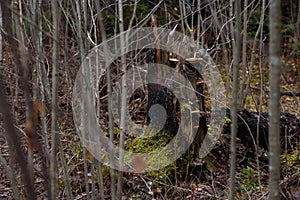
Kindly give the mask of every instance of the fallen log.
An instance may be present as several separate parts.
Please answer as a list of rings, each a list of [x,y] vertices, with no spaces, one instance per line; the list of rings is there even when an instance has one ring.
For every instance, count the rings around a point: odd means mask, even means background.
[[[254,153],[257,147],[264,148],[262,149],[268,150],[269,113],[265,112],[252,112],[245,109],[238,112],[238,132],[237,136],[246,147],[251,149]],[[289,151],[299,147],[300,139],[300,120],[293,114],[281,112],[280,122],[281,146],[282,151]],[[224,133],[230,133],[230,123],[224,127]],[[228,108],[227,112],[227,116],[230,120],[230,111]]]

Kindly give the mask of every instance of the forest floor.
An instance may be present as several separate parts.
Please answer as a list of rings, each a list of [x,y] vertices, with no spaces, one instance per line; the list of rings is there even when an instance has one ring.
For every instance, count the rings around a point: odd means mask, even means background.
[[[183,199],[228,199],[229,190],[230,117],[227,117],[222,136],[216,146],[206,160],[195,164],[190,162],[185,155],[172,164],[158,171],[142,174],[136,174],[124,173],[124,182],[123,199],[172,199],[176,200]],[[300,90],[300,72],[298,59],[291,59],[286,55],[283,59],[282,91],[292,93],[287,95],[283,95],[281,99],[282,117],[282,152],[281,183],[280,181],[282,199],[300,200],[300,97],[292,95]],[[93,182],[98,182],[98,169],[100,165],[88,152],[85,156],[88,160],[88,171],[85,170],[83,156],[84,152],[79,138],[75,130],[72,117],[71,96],[70,89],[73,85],[77,67],[71,66],[60,73],[58,113],[59,127],[64,156],[67,164],[73,193],[75,199],[86,199],[86,192],[85,175],[88,179],[89,192],[93,187]],[[268,194],[268,152],[265,146],[246,144],[249,137],[242,121],[239,121],[240,125],[237,141],[237,165],[236,182],[238,199],[268,199]],[[241,118],[245,120],[255,133],[257,121],[261,79],[258,66],[255,66],[251,88],[251,92],[248,96],[245,109],[239,112]],[[3,73],[8,75],[5,82],[16,122],[16,127],[20,130],[24,130],[25,122],[25,104],[21,91],[19,96],[15,97],[16,83],[13,68],[6,68]],[[268,123],[268,84],[268,73],[266,68],[264,72],[265,76],[262,100],[262,109],[260,129],[262,135],[266,136]],[[0,199],[12,199],[12,190],[6,168],[0,165]],[[34,153],[35,160],[34,167],[36,192],[41,200],[47,195],[43,187],[43,183],[40,173],[42,159]],[[0,122],[0,147],[2,157],[9,161],[9,154],[7,150],[7,144],[5,140],[3,127]],[[103,165],[102,172],[104,179],[104,191],[109,200],[110,190],[109,168]],[[59,162],[59,196],[64,197],[63,171],[61,162]],[[24,152],[28,151],[24,134],[20,131],[20,136]],[[50,121],[50,113],[47,113],[48,121]],[[39,124],[37,130],[42,130]],[[96,184],[96,191],[100,185]],[[221,74],[224,68],[220,67]],[[261,140],[260,145],[265,141]],[[13,104],[13,100],[18,101]],[[212,161],[216,165],[211,165]]]

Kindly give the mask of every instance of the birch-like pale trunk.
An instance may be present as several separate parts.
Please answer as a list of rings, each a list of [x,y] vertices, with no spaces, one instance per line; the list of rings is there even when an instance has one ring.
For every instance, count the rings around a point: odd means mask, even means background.
[[[229,62],[226,71],[226,77],[227,75],[226,82],[226,97],[229,98],[230,86],[230,77],[229,79],[231,72],[231,68],[232,64],[229,65]],[[231,41],[231,48],[234,52],[235,46],[234,25],[234,20],[230,20],[230,25]],[[229,4],[229,18],[232,19],[234,18],[234,0],[230,0]]]
[[[107,79],[107,83],[108,101],[108,106],[109,126],[109,131],[112,132],[110,135],[112,134],[113,136],[113,123],[111,107],[111,81],[110,70],[108,67],[108,61],[106,60],[107,58],[108,57],[104,56],[105,67],[107,75],[106,74]],[[108,49],[107,50],[106,35],[105,28],[102,15],[100,3],[99,1],[95,1],[96,8],[98,17],[100,32],[102,41],[104,42],[104,54],[107,55]],[[100,198],[103,200],[105,199],[104,190],[104,180],[102,170],[102,163],[99,163],[98,168],[99,189],[100,191]],[[98,103],[97,104],[97,110],[99,113],[100,109],[100,100],[97,99]],[[96,63],[99,64],[99,60],[97,59]],[[97,73],[97,76],[98,78],[98,74]],[[99,116],[99,115],[100,114],[96,115]],[[98,71],[96,72],[99,73]]]
[[[75,27],[76,25],[77,37],[77,42],[79,43],[80,53],[80,59],[82,63],[84,59],[86,51],[85,40],[83,40],[83,34],[85,34],[87,33],[82,31],[87,30],[86,25],[87,27],[86,16],[82,16],[81,11],[82,9],[85,10],[85,8],[82,8],[86,5],[85,0],[81,1],[77,0],[75,2],[75,8],[73,7],[72,6],[76,21]],[[86,199],[89,200],[90,198],[90,191],[89,187],[87,174],[88,172],[87,153],[87,151],[86,147],[83,147],[83,157],[84,171],[84,175],[86,191]],[[82,19],[83,21],[83,28],[82,25]],[[82,6],[81,4],[82,2]]]
[[[104,56],[105,67],[106,71],[107,85],[108,101],[108,119],[109,121],[108,124],[110,141],[113,145],[114,137],[113,121],[112,108],[112,91],[111,76],[110,67],[108,64],[108,57]],[[101,37],[103,44],[104,55],[108,55],[108,48],[106,40],[106,36],[105,27],[103,21],[102,13],[101,11],[100,2],[96,1],[96,7],[99,20],[100,31]],[[114,150],[110,151],[110,161],[111,169],[110,167],[111,188],[111,199],[115,200],[116,198],[116,187],[115,182],[116,184],[114,165],[114,156],[113,151]],[[99,169],[100,194],[101,198],[101,199],[105,199],[104,190],[103,178],[102,173],[102,164],[100,164]]]
[[[265,85],[264,80],[264,76],[265,70],[263,69],[264,63],[263,50],[264,52],[264,43],[263,39],[264,35],[263,33],[263,29],[261,29],[260,34],[259,56],[259,61],[260,79],[260,88],[259,103],[258,110],[259,114],[257,120],[256,141],[255,139],[256,145],[256,162],[258,169],[260,168],[260,164],[258,156],[259,152],[258,152],[260,132],[260,128],[259,124],[260,124],[262,108],[263,104],[264,90]],[[262,27],[263,27],[265,12],[264,13],[265,7],[265,0],[262,0],[262,12],[260,22],[262,23],[261,26]],[[258,183],[262,183],[260,181],[260,172],[261,171],[257,170],[258,178]]]
[[[299,43],[300,31],[300,0],[299,0],[298,5],[298,9],[297,13],[298,12],[296,24],[295,38],[293,50],[295,51],[293,52],[297,52],[298,47]],[[300,90],[300,82],[298,86],[299,88]]]
[[[280,200],[280,184],[279,186],[280,178],[280,155],[281,151],[280,146],[280,79],[281,71],[280,73],[281,63],[280,57],[281,55],[281,0],[272,0],[270,3],[270,15],[269,19],[270,23],[269,25],[270,35],[269,54],[270,70],[270,95],[269,106],[270,104],[269,113],[270,118],[269,127],[269,150],[270,154],[269,167],[269,200]]]
[[[247,95],[250,91],[250,83],[252,79],[252,75],[254,64],[255,66],[256,55],[256,51],[253,51],[257,48],[258,38],[260,36],[263,34],[264,18],[265,14],[266,14],[265,11],[266,4],[265,0],[261,1],[261,10],[259,26],[257,30],[253,39],[253,41],[251,49],[253,49],[253,50],[250,57],[250,61],[248,65],[249,66],[248,73],[247,82],[246,80],[245,86],[246,86],[243,93],[245,95],[241,97],[242,102],[244,103],[246,99]]]
[[[235,198],[236,193],[235,184],[236,162],[236,148],[237,126],[237,119],[238,97],[238,91],[239,83],[238,78],[241,53],[241,7],[240,0],[235,0],[235,17],[236,15],[235,22],[235,27],[234,31],[235,35],[234,34],[235,41],[234,52],[233,57],[234,55],[233,68],[233,78],[232,95],[231,116],[232,125],[231,130],[231,144],[230,148],[231,152],[230,157],[230,194],[229,199],[234,200]]]
[[[49,81],[48,78],[43,60],[44,59],[42,55],[43,51],[43,44],[42,21],[41,19],[42,15],[41,8],[42,0],[31,0],[29,4],[30,6],[30,12],[31,19],[34,24],[31,24],[30,29],[31,40],[34,48],[34,53],[37,59],[35,61],[34,65],[34,70],[32,70],[32,81],[35,83],[35,87],[33,87],[33,96],[34,102],[42,103],[46,102],[45,94],[48,94],[49,98],[51,98]],[[40,116],[42,128],[42,136],[44,140],[44,144],[47,144],[46,147],[42,145],[39,139],[35,139],[37,144],[36,147],[37,153],[42,160],[42,172],[44,179],[45,185],[45,189],[47,192],[48,196],[51,196],[50,192],[51,190],[49,179],[50,178],[49,169],[49,163],[50,159],[48,149],[47,150],[48,145],[48,135],[47,118],[46,113],[43,108],[39,113],[35,113],[36,115],[39,114]]]
[[[201,25],[202,20],[201,13],[200,15],[201,0],[197,0],[197,9],[199,9],[197,17],[197,35],[196,37],[198,42],[197,43],[197,48],[200,48],[199,44],[203,45],[203,42],[199,42],[201,41],[200,38],[200,36],[203,29],[204,31],[204,26],[203,22]]]
[[[247,8],[248,4],[248,0],[244,0],[243,20],[243,36],[242,41],[243,39],[242,46],[242,74],[240,86],[239,104],[240,108],[243,108],[244,102],[244,96],[247,96],[247,94],[245,94],[245,90],[244,90],[246,82],[247,63],[247,39],[248,31],[247,33],[248,23],[248,10]]]
[[[121,59],[122,70],[124,73],[121,79],[122,83],[121,96],[121,110],[120,129],[120,133],[119,154],[119,167],[117,187],[117,199],[121,200],[122,196],[123,180],[123,174],[124,152],[124,137],[126,129],[126,125],[127,95],[126,71],[126,59],[124,53],[125,55],[125,35],[123,34],[124,30],[123,6],[122,1],[123,0],[118,0],[118,17],[120,33],[121,33],[120,38]]]

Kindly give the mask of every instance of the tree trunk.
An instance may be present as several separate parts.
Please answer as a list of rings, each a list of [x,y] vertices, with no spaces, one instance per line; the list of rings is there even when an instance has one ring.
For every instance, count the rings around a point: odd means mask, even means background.
[[[57,133],[58,129],[57,120],[57,92],[58,60],[58,50],[59,28],[59,21],[58,14],[59,16],[58,7],[58,2],[54,0],[51,1],[51,5],[53,24],[53,41],[52,58],[53,62],[52,69],[52,89],[51,110],[51,156],[50,165],[51,195],[50,199],[56,199],[57,195],[57,161],[56,157],[57,153]]]
[[[269,199],[273,200],[280,199],[280,189],[279,185],[280,177],[280,69],[281,63],[280,59],[281,51],[281,13],[281,0],[272,0],[270,3],[270,22],[269,26],[270,32],[269,57],[270,67],[270,98],[269,102],[270,108],[269,107],[270,112],[269,135],[269,149],[270,153],[269,170]]]
[[[236,155],[236,148],[237,126],[237,120],[238,98],[238,87],[239,69],[241,53],[241,32],[240,34],[241,28],[241,7],[240,2],[239,0],[235,0],[236,22],[236,23],[234,31],[235,35],[234,34],[235,40],[234,56],[233,71],[233,81],[232,98],[231,113],[232,119],[231,117],[232,122],[231,137],[231,145],[230,150],[231,148],[230,165],[230,195],[229,199],[234,200],[235,198],[235,187]]]

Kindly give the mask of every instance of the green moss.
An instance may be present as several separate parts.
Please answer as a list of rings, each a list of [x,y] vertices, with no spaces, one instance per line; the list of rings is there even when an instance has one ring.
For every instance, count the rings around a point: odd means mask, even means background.
[[[173,139],[173,135],[169,134],[165,131],[162,131],[151,137],[146,138],[138,137],[134,138],[131,142],[126,144],[125,147],[128,151],[133,152],[127,156],[132,157],[132,153],[147,153],[148,157],[148,160],[156,160],[156,162],[151,162],[147,163],[147,167],[151,168],[153,163],[157,168],[157,163],[158,162],[163,163],[171,163],[171,164],[157,171],[152,171],[146,174],[149,178],[149,179],[153,180],[153,188],[158,188],[163,189],[163,186],[155,182],[155,181],[159,182],[168,183],[175,185],[181,181],[185,180],[186,176],[188,161],[189,161],[187,153],[180,157],[177,161],[173,162],[169,160],[174,156],[169,155],[174,153],[174,149],[170,149],[170,153],[166,152],[158,155],[154,152],[161,149],[167,145]]]
[[[254,191],[255,191],[258,186],[259,186],[258,175],[256,171],[256,170],[251,167],[247,166],[247,167],[241,170],[241,172],[238,172],[237,175],[237,180],[238,180],[240,184],[238,184],[238,188],[236,189],[242,193],[246,192],[249,194],[250,194]]]
[[[151,137],[137,137],[124,147],[130,151],[137,153],[145,153],[152,152],[156,150],[160,149],[166,146],[173,138],[173,136],[169,134],[165,131],[162,131]]]
[[[300,166],[299,159],[300,155],[299,152],[295,151],[296,152],[292,152],[288,154],[285,154],[281,155],[282,169],[285,172],[297,170],[299,170]]]
[[[227,125],[231,124],[231,119],[230,118],[226,116],[225,119],[225,125]]]

